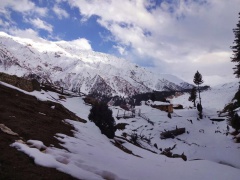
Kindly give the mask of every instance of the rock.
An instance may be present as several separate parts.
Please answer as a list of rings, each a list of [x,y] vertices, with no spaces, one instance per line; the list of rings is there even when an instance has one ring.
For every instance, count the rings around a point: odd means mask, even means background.
[[[12,75],[6,74],[1,72],[0,75],[0,81],[10,84],[21,89],[26,91],[31,92],[35,90],[41,91],[40,90],[40,84],[36,81],[38,80],[32,80],[32,81],[24,79],[25,78],[18,77],[14,75]]]

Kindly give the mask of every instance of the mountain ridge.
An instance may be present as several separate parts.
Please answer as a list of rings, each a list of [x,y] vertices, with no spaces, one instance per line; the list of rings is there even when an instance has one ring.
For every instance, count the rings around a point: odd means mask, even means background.
[[[180,91],[192,88],[192,85],[176,77],[172,75],[163,75],[162,77],[146,69],[121,58],[106,54],[83,49],[79,46],[72,45],[71,42],[61,41],[52,42],[46,40],[32,41],[34,40],[10,36],[0,31],[0,71],[29,78],[37,77],[40,82],[47,82],[57,86],[59,86],[69,90],[80,91],[86,94],[95,92],[109,96],[119,95],[124,96],[131,96],[136,94],[157,91]],[[174,82],[170,81],[175,78]]]

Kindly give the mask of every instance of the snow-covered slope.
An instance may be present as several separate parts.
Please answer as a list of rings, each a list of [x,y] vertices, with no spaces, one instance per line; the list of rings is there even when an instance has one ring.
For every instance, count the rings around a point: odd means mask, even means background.
[[[117,130],[116,134],[122,136],[123,132],[130,134],[133,132],[151,139],[150,145],[143,140],[137,139],[142,146],[156,152],[156,154],[133,145],[127,141],[122,140],[122,146],[132,151],[134,155],[124,152],[113,145],[114,141],[106,138],[94,124],[88,121],[86,124],[69,120],[64,120],[75,127],[75,136],[71,137],[58,133],[55,137],[61,141],[67,150],[61,149],[54,147],[46,147],[44,152],[40,151],[42,143],[36,140],[30,140],[28,144],[35,144],[34,148],[18,142],[10,145],[27,154],[33,158],[35,163],[47,167],[53,167],[60,171],[70,174],[74,177],[81,179],[127,179],[131,180],[148,179],[154,180],[161,179],[210,180],[214,179],[223,180],[229,179],[234,180],[238,180],[240,176],[239,148],[239,144],[234,143],[231,136],[226,136],[227,130],[225,121],[212,124],[208,117],[197,121],[197,109],[191,109],[175,110],[170,120],[165,111],[160,111],[144,104],[135,109],[139,110],[154,122],[154,125],[150,124],[145,120],[138,116],[133,118],[116,120],[117,123],[128,123],[125,130]],[[81,97],[72,97],[59,102],[82,118],[87,119],[90,107],[85,105]],[[185,133],[173,139],[160,139],[160,133],[166,130],[174,129],[177,127],[185,127],[189,133]],[[162,149],[175,146],[173,153],[179,154],[184,153],[189,160],[185,161],[179,158],[168,158],[160,154]],[[54,102],[59,96],[55,93],[42,91],[29,93],[35,95],[38,99],[47,100],[52,99]],[[208,116],[216,115],[216,111],[206,107],[203,112],[209,112]],[[119,107],[112,107],[114,117],[116,117]],[[213,99],[217,105],[219,99]],[[157,143],[158,149],[153,145]],[[229,97],[233,95],[229,92]]]
[[[84,93],[98,92],[107,95],[120,95],[127,96],[154,90],[160,91],[191,89],[192,85],[191,85],[171,75],[155,75],[154,73],[127,61],[110,55],[83,49],[79,46],[75,46],[68,42],[63,41],[53,42],[42,39],[37,41],[7,35],[6,33],[0,32],[0,71],[25,77],[38,78],[42,81],[47,81],[52,83],[55,85],[63,87],[66,89],[80,91]]]
[[[231,83],[227,83],[215,86],[205,91],[201,92],[201,96],[203,108],[213,108],[219,111],[222,110],[225,106],[226,105],[231,102],[233,98],[239,87],[239,84],[236,82],[229,82]],[[188,100],[188,99],[190,95],[189,93],[186,93],[183,95],[173,99],[172,102],[175,104],[182,104],[186,107],[193,106],[193,103],[189,101]],[[198,99],[197,97],[196,103],[198,103]]]

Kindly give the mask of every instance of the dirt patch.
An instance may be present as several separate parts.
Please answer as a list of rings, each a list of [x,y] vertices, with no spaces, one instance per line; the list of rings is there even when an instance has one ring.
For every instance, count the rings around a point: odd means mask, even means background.
[[[60,172],[55,169],[51,168],[47,168],[40,166],[35,165],[34,161],[30,157],[23,153],[9,146],[9,144],[13,143],[14,142],[16,138],[10,135],[8,135],[0,131],[0,143],[1,141],[0,150],[0,179],[5,180],[16,179],[21,180],[32,179],[36,180],[51,179],[75,179],[69,175]]]
[[[61,105],[50,101],[43,102],[38,100],[36,97],[27,95],[21,92],[4,86],[0,84],[0,124],[3,124],[19,135],[20,136],[14,136],[7,134],[0,130],[0,179],[75,179],[70,176],[51,168],[46,168],[35,165],[32,159],[23,153],[16,150],[16,149],[9,146],[11,144],[21,136],[25,141],[30,139],[42,141],[46,146],[52,145],[59,148],[62,148],[59,141],[53,136],[57,133],[62,133],[73,137],[73,127],[67,124],[63,123],[63,119],[70,119],[82,122],[87,122],[81,119]]]

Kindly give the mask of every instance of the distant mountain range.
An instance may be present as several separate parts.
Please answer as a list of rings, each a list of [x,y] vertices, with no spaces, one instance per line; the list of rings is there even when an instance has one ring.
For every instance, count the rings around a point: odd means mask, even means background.
[[[69,42],[63,41],[58,41],[54,42],[45,40],[34,41],[34,40],[11,36],[3,32],[0,32],[0,71],[10,74],[14,74],[18,76],[22,76],[28,78],[34,78],[41,82],[48,83],[70,90],[80,91],[87,94],[92,93],[98,93],[110,96],[118,95],[123,96],[131,96],[136,94],[154,91],[180,91],[192,88],[194,86],[172,75],[157,75],[146,69],[123,59],[110,55],[89,50],[85,50],[79,46],[75,46]]]

